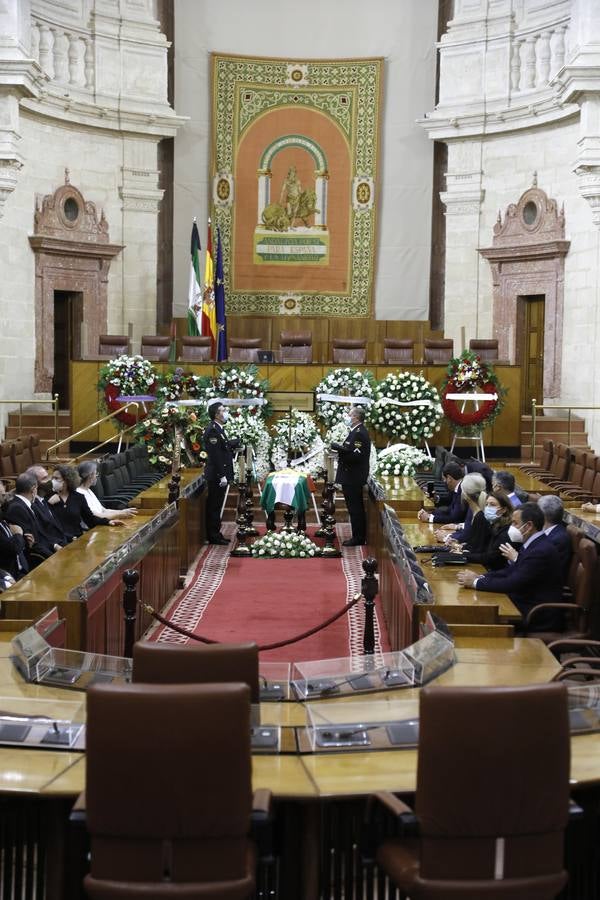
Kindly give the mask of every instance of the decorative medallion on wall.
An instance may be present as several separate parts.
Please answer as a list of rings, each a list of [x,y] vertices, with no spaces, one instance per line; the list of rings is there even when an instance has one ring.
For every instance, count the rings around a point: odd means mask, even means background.
[[[375,214],[382,59],[297,61],[213,55],[213,194],[216,221],[222,236],[228,313],[278,313],[282,311],[307,316],[368,316],[371,310],[374,273]]]

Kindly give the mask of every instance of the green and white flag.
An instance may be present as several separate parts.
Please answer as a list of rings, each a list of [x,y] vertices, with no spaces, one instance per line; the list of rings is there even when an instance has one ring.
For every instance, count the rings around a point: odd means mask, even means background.
[[[201,248],[199,234],[195,219],[193,222],[191,237],[191,257],[189,281],[188,296],[188,334],[191,336],[197,336],[202,334],[201,322],[202,314],[202,293],[200,271],[200,252]]]

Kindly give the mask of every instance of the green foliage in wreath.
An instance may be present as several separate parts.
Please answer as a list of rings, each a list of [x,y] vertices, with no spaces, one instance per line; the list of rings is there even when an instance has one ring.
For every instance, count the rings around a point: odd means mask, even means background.
[[[483,430],[491,426],[505,406],[508,389],[502,386],[491,364],[483,360],[474,351],[464,350],[461,355],[450,360],[446,372],[446,376],[441,389],[442,407],[453,431],[458,435],[469,436],[479,435]],[[470,393],[490,394],[490,399],[476,402],[450,399],[447,394]]]
[[[330,370],[326,376],[315,389],[315,395],[323,394],[364,397],[373,400],[375,395],[375,379],[371,371],[361,371],[351,368],[339,368]],[[342,421],[349,409],[349,404],[332,401],[316,400],[316,414],[326,427],[330,428]],[[369,405],[365,404],[365,408],[368,414]],[[368,425],[368,415],[366,423]]]
[[[374,428],[390,438],[404,441],[409,440],[415,443],[430,438],[438,429],[442,414],[442,409],[438,392],[434,386],[426,380],[422,373],[418,374],[407,371],[388,374],[377,386],[375,403],[371,411],[371,422]]]

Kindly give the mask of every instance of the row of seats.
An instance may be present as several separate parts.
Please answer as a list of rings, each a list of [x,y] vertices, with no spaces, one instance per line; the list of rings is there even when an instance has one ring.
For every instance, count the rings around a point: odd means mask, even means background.
[[[147,449],[144,444],[136,444],[125,451],[113,454],[98,462],[98,477],[96,483],[92,488],[103,506],[114,509],[120,509],[128,507],[135,496],[158,481],[163,476],[152,468],[148,460]]]
[[[41,463],[41,448],[38,434],[31,434],[14,440],[6,440],[0,443],[0,478],[13,480],[30,466]]]
[[[296,332],[281,331],[278,354],[280,363],[297,364],[307,364],[313,361],[311,332]],[[367,363],[367,339],[347,339],[337,338],[332,341],[332,363],[358,365]],[[383,364],[398,365],[415,363],[414,340],[391,338],[384,337]],[[180,344],[178,356],[179,361],[198,362],[211,360],[211,337],[191,336],[178,338]],[[228,342],[228,358],[232,361],[255,363],[260,361],[262,339],[258,337],[248,338],[230,338]],[[423,362],[427,364],[446,364],[454,355],[454,341],[450,339],[426,339],[424,343]],[[141,355],[151,361],[169,361],[172,339],[167,336],[154,336],[144,335],[141,341]],[[102,358],[112,358],[131,351],[127,335],[100,335],[99,354]],[[486,361],[498,361],[498,340],[470,340],[469,348]]]
[[[537,478],[554,489],[564,499],[596,502],[600,502],[600,457],[591,450],[584,448],[570,447],[565,443],[557,443],[547,438],[543,443],[540,465],[530,465],[522,464],[518,467]]]

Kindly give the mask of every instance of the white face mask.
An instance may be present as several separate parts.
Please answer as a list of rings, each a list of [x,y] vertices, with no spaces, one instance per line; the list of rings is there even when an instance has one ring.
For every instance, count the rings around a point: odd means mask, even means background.
[[[52,480],[52,487],[55,492],[58,493],[63,489],[63,483],[62,479],[54,478]]]
[[[491,522],[495,521],[498,517],[499,513],[499,508],[487,505],[484,508],[484,515],[487,521]]]
[[[228,410],[224,409],[221,414],[222,421],[225,422],[228,420],[229,416]]]
[[[344,417],[344,422],[346,426],[351,427],[352,427],[353,423],[352,417],[348,414],[347,413]]]
[[[508,537],[511,542],[516,543],[520,543],[524,541],[524,538],[520,530],[516,526],[510,525],[508,532]]]

